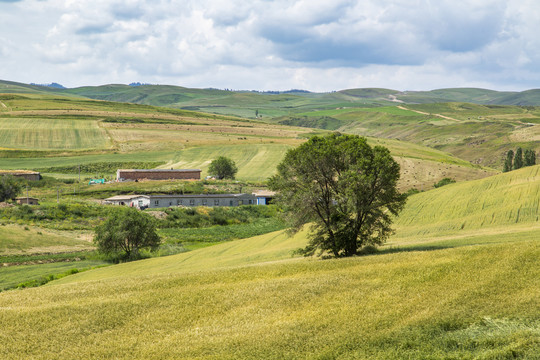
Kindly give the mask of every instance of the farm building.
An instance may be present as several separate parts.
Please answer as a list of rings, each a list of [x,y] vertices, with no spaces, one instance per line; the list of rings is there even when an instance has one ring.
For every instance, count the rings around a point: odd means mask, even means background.
[[[152,195],[150,198],[150,208],[166,207],[173,206],[206,206],[210,207],[217,206],[228,206],[251,205],[256,204],[256,199],[254,195],[250,194],[203,194],[201,195]]]
[[[255,195],[257,203],[257,205],[267,205],[271,204],[276,194],[277,193],[272,191],[266,190],[256,190],[258,191],[254,191],[253,195]]]
[[[41,179],[41,176],[39,172],[30,171],[26,170],[0,170],[0,176],[3,175],[9,175],[23,178],[27,180],[31,180],[35,181]]]
[[[188,207],[205,206],[211,207],[218,206],[230,206],[266,204],[266,202],[259,202],[257,196],[253,194],[195,194],[191,195],[121,195],[108,198],[103,201],[107,204],[124,205],[140,208],[138,209],[167,207],[182,206]]]
[[[119,195],[115,196],[105,199],[104,202],[105,204],[120,205],[125,205],[133,207],[136,207],[140,209],[148,208],[150,204],[150,196],[146,195]]]
[[[37,198],[27,197],[18,197],[14,199],[16,203],[22,205],[39,205],[39,202]]]
[[[119,169],[117,172],[117,181],[128,181],[151,180],[200,180],[201,169]]]

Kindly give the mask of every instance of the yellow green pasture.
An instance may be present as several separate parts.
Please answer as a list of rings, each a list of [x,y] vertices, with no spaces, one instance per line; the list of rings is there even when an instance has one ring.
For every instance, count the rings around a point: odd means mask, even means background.
[[[110,147],[111,143],[107,134],[104,130],[99,127],[97,121],[85,120],[74,120],[39,118],[15,118],[0,118],[0,147],[12,149],[39,150],[66,150],[99,149]]]
[[[407,205],[396,221],[399,235],[404,237],[411,236],[430,236],[495,226],[507,226],[519,224],[539,226],[540,208],[540,166],[534,166],[478,180],[447,185],[440,188],[415,195],[409,198]]]
[[[0,227],[0,255],[21,254],[32,254],[52,252],[60,252],[84,250],[94,247],[88,240],[80,239],[76,235],[55,232],[31,226],[21,225],[4,225]]]
[[[264,180],[273,175],[278,164],[280,163],[286,152],[292,146],[285,144],[240,144],[238,145],[226,145],[204,146],[195,147],[179,151],[170,161],[170,162],[161,167],[166,168],[172,167],[177,168],[199,168],[203,170],[202,176],[210,175],[207,171],[210,162],[220,156],[226,156],[234,160],[239,170],[237,176],[238,179],[247,180]]]
[[[58,280],[40,288],[0,293],[0,351],[5,359],[33,358],[38,359],[88,358],[119,359],[180,358],[215,359],[282,359],[286,358],[353,359],[465,359],[534,358],[540,350],[540,268],[538,264],[540,244],[537,240],[522,240],[517,247],[515,243],[488,244],[427,251],[403,251],[346,259],[322,260],[290,257],[289,251],[305,243],[304,233],[292,238],[275,233],[232,242],[177,255],[93,270]]]

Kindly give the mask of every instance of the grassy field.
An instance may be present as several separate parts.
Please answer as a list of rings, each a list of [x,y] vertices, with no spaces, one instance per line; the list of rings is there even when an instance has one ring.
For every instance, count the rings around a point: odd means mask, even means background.
[[[55,95],[0,95],[5,106],[0,114],[0,167],[6,169],[45,169],[44,174],[56,177],[78,179],[78,165],[112,162],[148,162],[159,163],[161,168],[202,168],[204,177],[210,161],[220,155],[225,155],[233,159],[239,167],[238,179],[244,181],[262,181],[271,176],[287,150],[301,143],[316,131],[306,128],[286,126],[264,122],[141,105],[60,97]],[[417,144],[390,139],[371,138],[369,143],[387,146],[403,165],[401,188],[406,190],[410,188],[427,189],[446,175],[459,181],[489,176],[493,171],[472,166],[470,163],[442,151]],[[411,111],[390,107],[362,109],[361,114],[380,114],[391,117],[406,114],[411,124],[418,114]],[[113,177],[115,170],[86,172],[83,168],[82,177]],[[290,96],[285,94],[276,97],[283,100],[288,98],[292,101],[313,101],[307,96]],[[234,97],[239,101],[248,103],[253,94],[245,94]],[[346,132],[361,133],[356,126],[352,126]],[[326,109],[339,112],[352,110]]]
[[[447,185],[441,188],[419,194],[409,198],[407,206],[397,220],[398,234],[404,237],[440,236],[445,234],[487,227],[521,225],[538,226],[540,214],[540,166],[533,166],[479,180]]]
[[[7,359],[20,357],[47,358],[91,357],[96,358],[198,358],[202,359],[363,358],[383,359],[396,358],[460,358],[535,358],[540,348],[540,320],[538,292],[540,273],[536,260],[540,254],[539,241],[523,239],[518,246],[500,239],[501,243],[459,247],[429,251],[410,250],[350,259],[330,260],[290,259],[290,251],[304,243],[304,234],[289,239],[279,232],[177,255],[98,269],[63,278],[44,287],[0,294],[1,320],[4,325],[0,333],[0,349]]]
[[[72,234],[64,234],[32,226],[22,225],[4,225],[0,227],[0,255],[13,254],[30,254],[56,252],[61,252],[87,250],[94,247],[87,240],[78,238]]]
[[[122,358],[277,359],[288,358],[407,359],[411,358],[442,359],[536,359],[540,351],[540,278],[538,233],[540,165],[479,180],[454,184],[411,196],[396,224],[396,233],[385,246],[371,255],[347,259],[318,259],[293,257],[291,252],[307,243],[306,230],[290,238],[282,231],[216,245],[175,255],[100,268],[65,277],[38,288],[0,293],[0,351],[4,358]]]
[[[11,266],[2,268],[0,282],[0,291],[14,288],[18,286],[25,287],[32,287],[46,282],[54,277],[66,276],[75,273],[97,267],[109,265],[106,262],[98,260],[82,260],[74,262],[58,262],[41,264],[23,265]]]
[[[65,120],[61,119],[21,118],[15,118],[5,119],[0,119],[0,147],[6,149],[52,150],[89,149],[105,149],[112,146],[105,131],[99,127],[97,121]]]

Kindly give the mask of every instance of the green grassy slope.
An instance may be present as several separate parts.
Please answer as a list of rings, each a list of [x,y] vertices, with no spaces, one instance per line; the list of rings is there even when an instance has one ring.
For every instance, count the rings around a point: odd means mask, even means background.
[[[493,231],[500,231],[512,226],[540,228],[540,166],[532,166],[479,180],[447,185],[443,187],[423,193],[417,194],[409,198],[406,208],[397,219],[396,224],[398,230],[397,234],[401,237],[419,237],[438,236],[494,227],[501,228]]]
[[[337,358],[358,359],[507,359],[512,358],[535,359],[540,352],[540,265],[540,243],[538,239],[539,166],[471,182],[452,185],[412,196],[397,223],[397,235],[378,254],[354,258],[328,260],[291,258],[290,251],[306,243],[305,232],[290,238],[279,232],[218,245],[186,253],[92,270],[55,281],[41,288],[0,293],[0,351],[5,359],[31,358],[123,358],[128,359],[168,358],[229,359]],[[436,229],[449,223],[462,224],[463,220],[476,223],[472,227]],[[516,223],[517,208],[523,215]],[[409,231],[405,244],[402,231]],[[424,235],[434,237],[428,244]]]
[[[78,239],[73,236],[61,234],[38,228],[26,226],[10,225],[0,226],[0,255],[15,254],[32,254],[59,251],[73,251],[90,249],[94,247],[87,241]]]
[[[295,259],[250,264],[250,255],[255,262],[285,257],[278,245],[294,245],[288,240],[273,242],[266,238],[276,255],[258,256],[246,240],[238,241],[237,247],[213,247],[186,254],[93,270],[56,281],[44,287],[0,294],[0,319],[3,325],[0,335],[0,350],[6,360],[23,357],[42,358],[123,358],[127,359],[170,358],[226,359],[339,358],[362,359],[449,358],[534,358],[540,347],[540,318],[538,293],[540,269],[537,265],[540,248],[538,241],[522,241],[519,246],[499,244],[429,251],[404,252],[340,260],[317,260]],[[260,252],[267,248],[261,238],[253,239]]]

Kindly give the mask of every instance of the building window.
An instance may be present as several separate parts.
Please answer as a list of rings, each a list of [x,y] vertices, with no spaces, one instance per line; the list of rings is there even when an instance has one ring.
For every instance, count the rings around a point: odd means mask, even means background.
[[[217,206],[219,206],[219,199],[215,199],[214,201],[214,205]]]
[[[202,205],[205,206],[207,205],[207,200],[205,199],[202,200]]]
[[[159,200],[155,200],[154,205],[157,206],[159,205]]]
[[[253,200],[250,199],[249,202],[250,205],[253,204]]]
[[[233,200],[230,200],[230,206],[233,206]]]
[[[190,199],[190,205],[193,206],[195,205],[195,200],[194,199]]]
[[[177,205],[182,205],[182,200],[181,199],[177,199]]]

